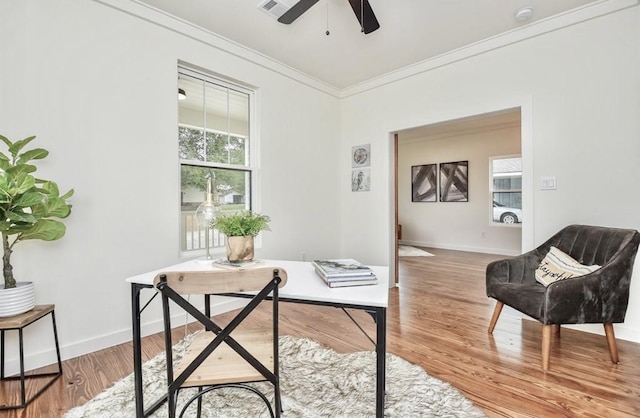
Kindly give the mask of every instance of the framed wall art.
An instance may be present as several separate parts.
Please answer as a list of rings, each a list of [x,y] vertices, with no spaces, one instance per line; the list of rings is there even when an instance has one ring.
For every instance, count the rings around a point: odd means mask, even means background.
[[[352,146],[352,168],[369,167],[370,165],[370,144],[363,144],[365,145]]]
[[[440,163],[440,180],[439,184],[440,188],[440,202],[468,202],[468,161],[457,161],[459,162]]]
[[[425,165],[417,165],[411,167],[411,177],[412,181],[411,185],[412,195],[412,202],[437,202],[437,164],[427,164]]]
[[[361,168],[352,170],[352,192],[366,192],[370,191],[370,168]]]
[[[371,159],[370,150],[370,144],[365,144],[361,145],[353,146],[351,152],[352,172],[351,187],[353,192],[366,192],[370,191],[370,164]]]

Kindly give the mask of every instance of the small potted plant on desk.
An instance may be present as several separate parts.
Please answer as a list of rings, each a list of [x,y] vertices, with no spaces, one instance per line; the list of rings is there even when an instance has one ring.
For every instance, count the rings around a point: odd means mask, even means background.
[[[14,246],[19,242],[32,239],[51,241],[62,238],[66,231],[65,224],[53,218],[63,219],[70,215],[71,205],[65,201],[73,195],[73,188],[61,196],[57,184],[53,181],[38,179],[32,175],[37,170],[32,161],[46,158],[49,152],[41,147],[22,151],[36,136],[33,136],[14,142],[1,135],[0,139],[8,148],[7,153],[0,152],[0,231],[2,235],[3,251],[3,268],[4,284],[0,286],[0,317],[9,317],[29,311],[35,306],[35,291],[33,282],[15,282],[11,260]]]
[[[226,236],[227,259],[231,262],[245,262],[252,261],[254,257],[254,237],[264,230],[269,230],[270,217],[265,215],[258,214],[251,211],[241,211],[233,214],[222,214],[215,218],[211,223],[211,227],[216,229]]]

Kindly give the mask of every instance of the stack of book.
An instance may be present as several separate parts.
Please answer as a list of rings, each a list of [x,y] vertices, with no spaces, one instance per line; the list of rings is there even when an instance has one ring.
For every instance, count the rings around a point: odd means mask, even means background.
[[[311,262],[314,267],[317,274],[326,282],[329,287],[340,287],[351,286],[372,285],[377,284],[377,279],[372,270],[368,267],[352,259],[333,259],[331,260],[315,260]]]

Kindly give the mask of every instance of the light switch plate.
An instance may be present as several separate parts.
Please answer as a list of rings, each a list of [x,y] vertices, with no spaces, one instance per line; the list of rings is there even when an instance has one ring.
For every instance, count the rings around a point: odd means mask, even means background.
[[[554,176],[547,176],[545,177],[541,177],[540,188],[540,190],[556,190],[556,177]]]

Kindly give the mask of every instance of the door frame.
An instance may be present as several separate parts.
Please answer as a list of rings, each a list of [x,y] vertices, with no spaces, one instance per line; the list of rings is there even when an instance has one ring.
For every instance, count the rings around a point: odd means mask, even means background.
[[[535,223],[533,202],[535,190],[533,157],[534,153],[533,134],[533,100],[531,96],[525,96],[511,102],[482,106],[467,112],[459,111],[415,126],[424,126],[509,109],[520,108],[521,120],[521,145],[522,167],[522,204],[523,216],[527,221],[522,225],[521,252],[524,253],[535,248]],[[389,161],[393,179],[390,183],[391,189],[389,195],[393,202],[393,207],[389,222],[390,229],[394,235],[394,244],[389,259],[394,261],[394,273],[395,286],[399,286],[399,260],[398,249],[399,245],[398,204],[398,143],[399,137],[398,132],[413,127],[404,127],[389,132],[390,148],[391,155]]]

